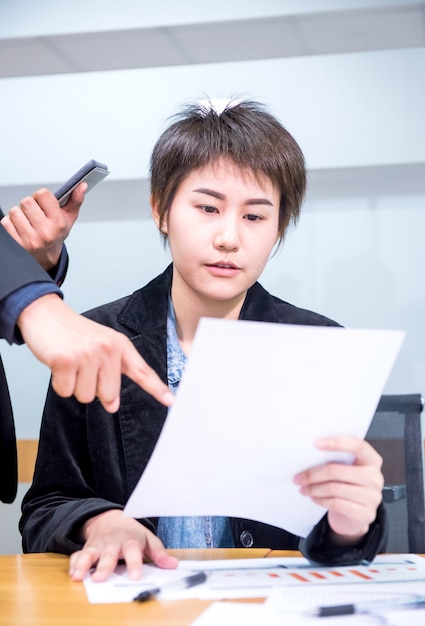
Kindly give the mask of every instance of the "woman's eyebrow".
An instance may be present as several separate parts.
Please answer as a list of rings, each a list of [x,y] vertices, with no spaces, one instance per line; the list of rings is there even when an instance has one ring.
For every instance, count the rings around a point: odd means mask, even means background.
[[[197,188],[193,190],[193,192],[202,193],[211,196],[220,200],[225,200],[226,196],[220,192],[206,188]],[[245,204],[248,205],[266,205],[273,206],[272,202],[266,198],[254,198],[246,201]]]
[[[217,191],[206,188],[198,188],[193,190],[193,192],[201,193],[212,196],[213,197],[218,199],[223,200],[225,199],[225,195],[218,192]]]
[[[273,203],[269,200],[266,198],[253,198],[255,199],[251,199],[247,200],[245,204],[248,205],[266,205],[273,206]]]

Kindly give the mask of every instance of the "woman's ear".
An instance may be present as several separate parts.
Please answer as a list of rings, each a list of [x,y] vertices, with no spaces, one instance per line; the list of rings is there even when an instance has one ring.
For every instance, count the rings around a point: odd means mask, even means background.
[[[158,229],[162,234],[166,234],[167,232],[167,225],[166,218],[165,216],[163,220],[161,225],[160,222],[160,216],[158,208],[158,204],[155,200],[153,196],[153,195],[150,196],[150,200],[151,210],[152,216]]]

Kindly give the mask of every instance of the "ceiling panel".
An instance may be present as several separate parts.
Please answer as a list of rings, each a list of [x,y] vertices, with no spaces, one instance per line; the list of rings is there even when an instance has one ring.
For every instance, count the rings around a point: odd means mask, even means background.
[[[376,10],[353,11],[305,16],[302,20],[297,20],[298,24],[299,35],[305,43],[305,54],[320,54],[340,52],[354,52],[362,50],[374,50],[394,48],[400,48],[425,45],[425,8],[406,5],[404,7]]]
[[[288,15],[273,17],[147,28],[132,29],[15,39],[0,39],[0,77],[108,70],[247,60],[411,47],[425,45],[425,5],[407,4],[401,6],[310,14]]]

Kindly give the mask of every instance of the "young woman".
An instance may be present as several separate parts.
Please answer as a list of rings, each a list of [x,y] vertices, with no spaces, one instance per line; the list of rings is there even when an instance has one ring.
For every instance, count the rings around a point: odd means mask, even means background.
[[[251,101],[203,102],[186,107],[157,141],[151,159],[151,201],[154,220],[170,248],[173,261],[164,273],[130,296],[91,311],[87,316],[126,334],[152,368],[174,390],[179,384],[199,320],[203,316],[294,324],[338,325],[325,317],[281,301],[264,290],[257,281],[275,247],[281,243],[289,223],[297,220],[305,190],[306,176],[303,154],[296,142],[275,117],[259,104]],[[94,580],[104,580],[114,569],[119,558],[125,559],[130,577],[139,578],[144,555],[162,567],[176,567],[176,560],[166,553],[166,547],[249,546],[302,550],[309,559],[326,564],[347,564],[373,558],[384,546],[386,521],[381,501],[382,485],[381,458],[365,441],[352,437],[334,437],[317,443],[323,449],[351,452],[355,459],[353,465],[329,464],[308,469],[293,478],[303,494],[324,506],[328,512],[305,540],[283,530],[250,520],[217,517],[148,519],[138,520],[122,516],[123,508],[151,456],[167,414],[167,409],[128,379],[123,380],[120,408],[113,416],[107,415],[98,400],[85,406],[72,399],[59,398],[50,388],[44,413],[34,482],[24,501],[20,527],[25,551],[51,551],[71,554],[70,575],[78,581],[95,565]],[[262,425],[251,424],[253,435]]]

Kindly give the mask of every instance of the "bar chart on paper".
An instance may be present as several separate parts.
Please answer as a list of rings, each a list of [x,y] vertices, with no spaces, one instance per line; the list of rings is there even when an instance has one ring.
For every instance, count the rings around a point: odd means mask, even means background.
[[[371,564],[364,565],[336,567],[314,567],[304,564],[289,566],[280,562],[273,566],[271,558],[270,568],[227,569],[211,571],[209,577],[209,585],[210,589],[237,587],[263,587],[297,585],[307,585],[371,583],[399,582],[425,580],[425,560],[415,555],[397,555],[393,556],[381,557]]]
[[[335,619],[352,619],[353,623],[390,624],[397,626],[422,626],[425,622],[424,611],[411,611],[416,602],[424,600],[425,560],[417,555],[399,554],[379,556],[370,566],[335,568],[305,569],[307,575],[295,585],[289,584],[275,585],[268,590],[266,603],[267,607],[281,614],[285,613],[311,615],[310,619],[317,619],[319,608],[332,609],[332,615],[344,615],[334,611],[339,607],[359,607],[360,613],[369,613],[370,621],[366,614],[338,618],[332,617],[332,624]],[[391,619],[387,619],[383,616],[391,615]],[[409,609],[402,608],[410,604]],[[315,575],[320,573],[324,578]]]
[[[169,599],[222,599],[258,597],[267,597],[276,592],[286,592],[291,600],[297,605],[301,596],[307,588],[310,601],[317,594],[323,600],[327,592],[332,594],[334,589],[340,589],[339,594],[347,589],[353,598],[353,586],[360,597],[365,593],[371,596],[383,597],[394,590],[416,595],[418,584],[422,595],[425,578],[425,560],[417,555],[399,554],[379,556],[371,565],[364,565],[337,567],[315,567],[302,557],[291,557],[260,559],[192,560],[182,560],[176,570],[165,570],[146,563],[143,569],[142,579],[138,581],[129,581],[125,565],[119,565],[111,576],[103,583],[93,583],[89,575],[83,582],[90,603],[130,602],[140,592],[165,584],[198,571],[202,571],[207,574],[205,582],[195,587],[179,591],[170,595]],[[397,583],[394,587],[387,583]]]
[[[363,594],[367,589],[371,591],[379,587],[379,583],[414,583],[418,581],[425,582],[425,559],[413,554],[381,555],[371,564],[337,567],[314,567],[304,558],[270,558],[252,563],[249,559],[244,562],[232,560],[222,561],[185,562],[185,566],[193,570],[201,568],[208,573],[207,582],[196,589],[196,597],[207,598],[221,598],[267,596],[274,590],[285,589],[300,590],[308,588],[310,593],[312,589],[322,590],[334,588],[345,589],[355,585]]]

